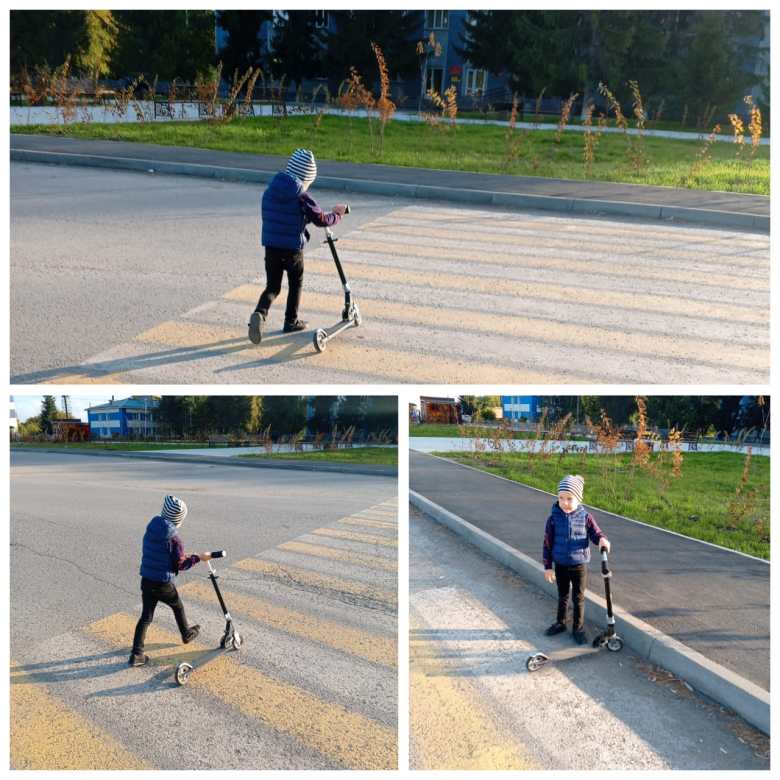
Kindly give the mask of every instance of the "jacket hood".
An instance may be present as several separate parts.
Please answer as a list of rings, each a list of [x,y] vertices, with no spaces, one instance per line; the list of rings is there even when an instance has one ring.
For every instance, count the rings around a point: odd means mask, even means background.
[[[276,174],[270,186],[274,188],[274,194],[279,198],[283,200],[297,200],[303,191],[303,186],[299,179],[283,171]]]
[[[155,516],[149,523],[146,530],[150,539],[168,541],[177,534],[177,528],[168,520],[160,516]]]

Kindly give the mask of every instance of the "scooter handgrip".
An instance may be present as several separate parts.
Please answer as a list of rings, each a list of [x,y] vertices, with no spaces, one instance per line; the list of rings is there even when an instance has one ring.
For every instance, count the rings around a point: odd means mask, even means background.
[[[226,551],[224,550],[217,550],[219,551],[215,551],[211,552],[211,557],[214,558],[221,558],[226,557]]]
[[[345,214],[349,214],[350,212],[350,208],[348,204],[345,204]]]

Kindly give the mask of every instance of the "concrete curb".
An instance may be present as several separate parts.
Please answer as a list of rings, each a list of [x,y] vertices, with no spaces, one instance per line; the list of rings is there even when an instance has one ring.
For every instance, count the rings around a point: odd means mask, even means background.
[[[539,210],[578,214],[597,214],[661,220],[675,220],[716,226],[745,228],[758,232],[770,232],[770,217],[736,212],[596,199],[523,194],[437,186],[334,177],[321,175],[317,181],[318,187],[325,189],[418,199],[442,200],[477,205],[489,205],[518,210]],[[245,183],[267,183],[276,172],[237,167],[178,162],[167,162],[149,159],[20,149],[11,149],[11,161],[104,168],[176,175],[183,175]]]
[[[397,478],[397,468],[392,466],[366,466],[311,461],[255,460],[241,459],[240,457],[198,456],[142,452],[107,451],[103,452],[76,449],[70,450],[40,448],[28,449],[21,447],[11,447],[12,451],[43,452],[64,455],[84,455],[96,457],[116,457],[134,459],[229,466],[249,468],[274,469],[339,473]]]
[[[697,690],[733,710],[743,718],[766,734],[770,735],[770,696],[768,691],[710,660],[703,655],[616,607],[614,611],[619,623],[619,632],[628,646],[643,658],[676,674]],[[446,526],[489,556],[511,569],[553,597],[557,597],[557,591],[554,584],[548,584],[543,577],[543,566],[531,558],[414,491],[409,490],[410,503],[432,519]],[[597,623],[603,622],[606,607],[604,599],[588,590],[586,594],[586,620]]]

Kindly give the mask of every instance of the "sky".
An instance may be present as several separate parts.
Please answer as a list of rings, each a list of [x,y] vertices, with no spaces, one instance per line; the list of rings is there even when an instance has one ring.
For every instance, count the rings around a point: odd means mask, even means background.
[[[68,406],[71,417],[87,422],[86,408],[111,401],[111,395],[93,395],[89,396],[75,395],[68,395]],[[29,396],[14,395],[13,398],[15,402],[18,420],[24,421],[39,414],[43,395]],[[55,396],[57,409],[64,410],[62,396]]]

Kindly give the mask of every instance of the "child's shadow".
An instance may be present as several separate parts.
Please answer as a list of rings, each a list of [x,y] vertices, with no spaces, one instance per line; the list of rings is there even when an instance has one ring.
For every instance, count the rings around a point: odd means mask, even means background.
[[[11,670],[11,684],[30,683],[53,684],[116,675],[130,671],[141,675],[142,679],[137,682],[117,686],[85,695],[85,699],[148,693],[177,687],[174,674],[177,663],[187,662],[195,669],[223,653],[222,649],[178,651],[174,656],[151,657],[147,666],[131,670],[127,662],[127,653],[119,650],[61,660],[13,666]],[[147,643],[146,651],[166,650],[179,647],[171,643]],[[149,677],[147,671],[159,668],[158,672]]]

